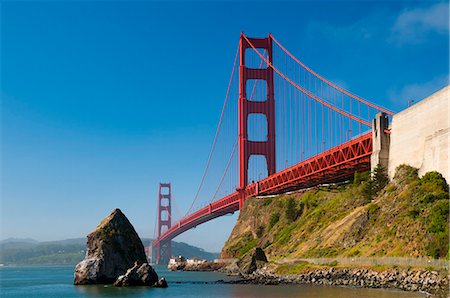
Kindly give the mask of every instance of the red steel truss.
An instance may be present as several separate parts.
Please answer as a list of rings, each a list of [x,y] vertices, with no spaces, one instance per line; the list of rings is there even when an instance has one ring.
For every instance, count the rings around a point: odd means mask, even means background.
[[[251,184],[244,188],[212,203],[205,207],[187,216],[176,223],[161,235],[158,239],[154,241],[153,245],[157,245],[161,242],[166,242],[186,231],[198,225],[213,219],[241,209],[244,205],[245,199],[250,197],[276,194],[315,186],[326,183],[332,183],[344,181],[351,179],[355,171],[365,171],[370,169],[370,156],[372,152],[372,133],[369,132],[315,156],[277,173],[271,175],[266,178]]]

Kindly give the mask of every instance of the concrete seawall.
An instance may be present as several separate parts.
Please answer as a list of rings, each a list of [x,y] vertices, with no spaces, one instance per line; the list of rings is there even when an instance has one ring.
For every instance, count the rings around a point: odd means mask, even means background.
[[[388,172],[390,179],[394,175],[396,167],[402,164],[408,164],[419,169],[419,175],[421,176],[427,172],[435,170],[441,173],[449,183],[450,179],[448,152],[449,150],[450,129],[449,116],[450,86],[447,86],[416,104],[394,115],[392,119],[389,152]]]

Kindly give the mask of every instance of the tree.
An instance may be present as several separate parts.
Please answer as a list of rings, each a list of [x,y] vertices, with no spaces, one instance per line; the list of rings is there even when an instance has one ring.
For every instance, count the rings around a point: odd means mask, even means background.
[[[385,168],[384,168],[379,164],[374,168],[373,172],[372,177],[373,184],[372,185],[373,194],[376,194],[381,190],[388,184],[389,180],[388,176],[387,176]]]
[[[365,181],[362,182],[362,192],[368,201],[372,200],[387,184],[389,181],[386,171],[379,163],[374,169],[370,178]]]

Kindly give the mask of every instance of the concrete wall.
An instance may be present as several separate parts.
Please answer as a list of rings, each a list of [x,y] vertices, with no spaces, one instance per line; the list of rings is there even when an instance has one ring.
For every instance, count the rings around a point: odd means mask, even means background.
[[[450,86],[448,86],[397,114],[393,116],[391,128],[389,158],[388,173],[391,179],[393,177],[397,166],[404,163],[419,168],[419,175],[421,176],[427,172],[434,170],[440,172],[446,179],[449,184],[450,182],[449,161],[448,157],[449,149],[449,140],[450,136],[449,131],[449,114]]]

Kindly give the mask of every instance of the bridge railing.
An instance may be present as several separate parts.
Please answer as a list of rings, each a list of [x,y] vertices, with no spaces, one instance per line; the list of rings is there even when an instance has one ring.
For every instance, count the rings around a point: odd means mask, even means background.
[[[337,172],[333,173],[334,177],[330,180],[342,179],[342,175],[346,176],[353,175],[355,170],[365,170],[369,169],[369,159],[372,152],[372,133],[370,132],[335,147],[286,169],[250,185],[245,190],[245,198],[257,195],[265,195],[274,193],[285,190],[290,185],[296,184],[297,188],[306,187],[317,184],[317,179],[325,178],[319,175],[335,167]],[[352,171],[342,171],[347,165]],[[354,163],[360,164],[362,168],[355,168]],[[361,160],[365,158],[365,162]]]
[[[210,211],[213,212],[223,209],[227,207],[231,207],[237,204],[238,204],[239,198],[239,194],[240,193],[236,192],[224,197],[224,198],[210,204],[211,207]]]

